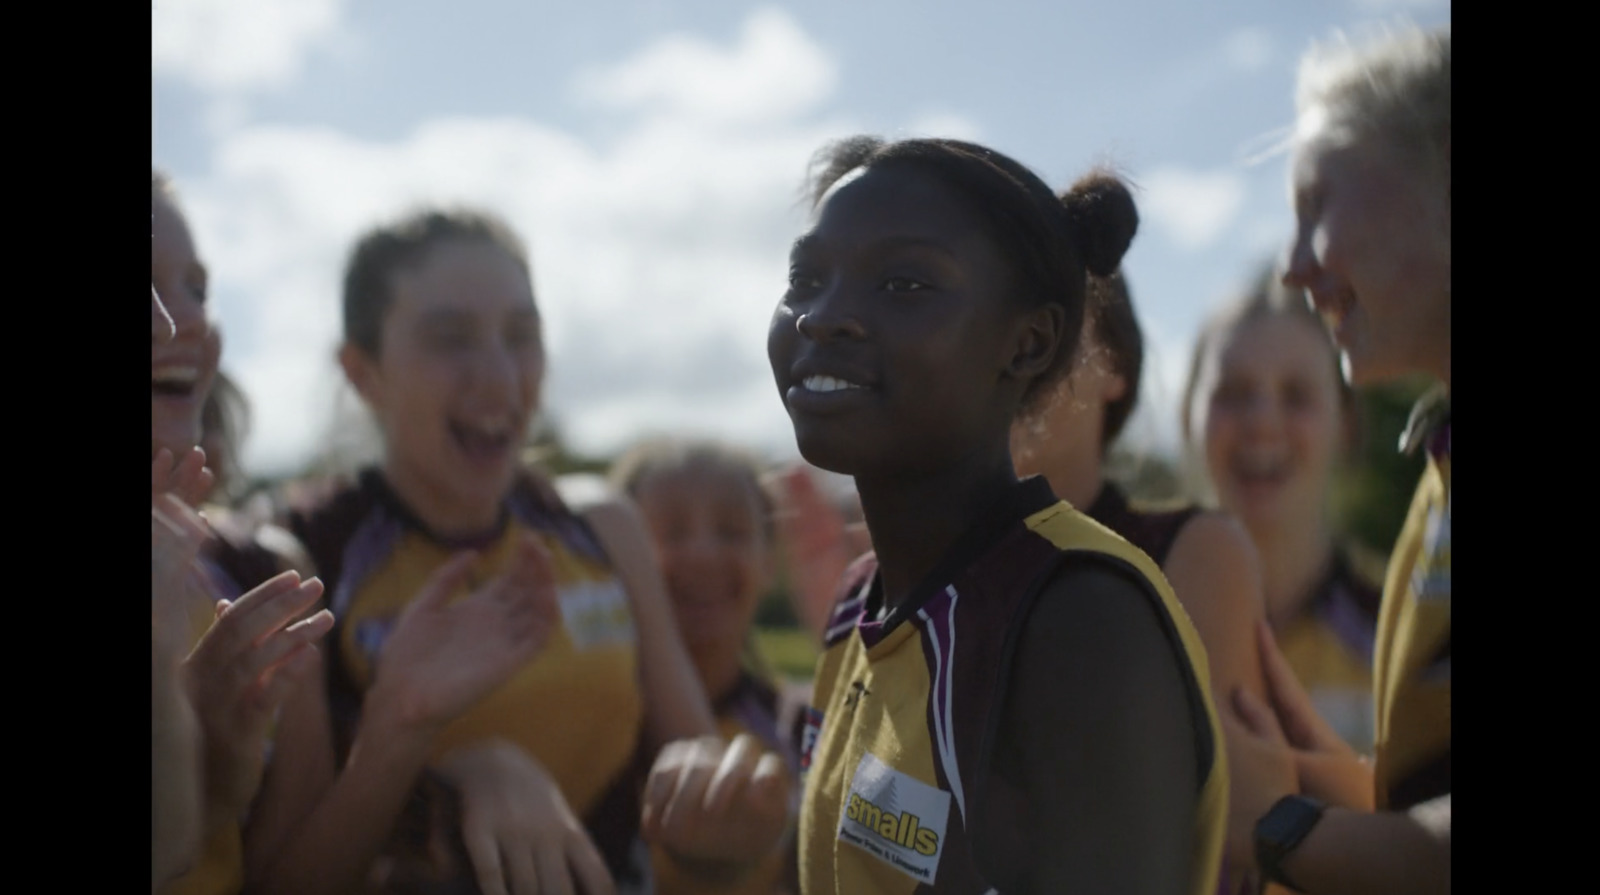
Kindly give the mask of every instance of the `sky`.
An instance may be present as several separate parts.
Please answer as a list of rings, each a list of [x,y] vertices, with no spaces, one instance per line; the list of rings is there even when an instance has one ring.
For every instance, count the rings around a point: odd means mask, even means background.
[[[781,462],[798,454],[765,354],[766,326],[786,284],[788,246],[807,226],[799,194],[808,159],[827,141],[854,134],[962,137],[1012,155],[1059,190],[1096,164],[1112,163],[1134,184],[1142,225],[1123,263],[1148,344],[1141,404],[1125,437],[1136,450],[1176,451],[1177,397],[1199,325],[1280,251],[1291,231],[1282,156],[1266,153],[1292,121],[1295,62],[1311,42],[1405,20],[1429,27],[1450,22],[1449,0],[1307,0],[951,2],[944,0],[817,0],[795,5],[684,0],[592,0],[585,2],[370,0],[153,0],[152,162],[172,176],[211,275],[213,312],[224,333],[223,369],[238,380],[254,405],[244,465],[254,475],[292,474],[332,444],[351,456],[371,447],[370,431],[336,364],[341,268],[352,242],[368,227],[426,203],[474,204],[498,212],[528,241],[550,363],[542,411],[573,450],[606,457],[645,434],[678,433],[730,438]]]

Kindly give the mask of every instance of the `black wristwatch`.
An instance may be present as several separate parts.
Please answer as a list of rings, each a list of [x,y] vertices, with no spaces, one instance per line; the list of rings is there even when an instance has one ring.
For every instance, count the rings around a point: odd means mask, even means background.
[[[1300,795],[1289,795],[1280,799],[1255,825],[1254,834],[1257,863],[1262,880],[1279,883],[1299,892],[1300,888],[1286,877],[1280,864],[1305,838],[1322,817],[1326,807],[1320,800]]]

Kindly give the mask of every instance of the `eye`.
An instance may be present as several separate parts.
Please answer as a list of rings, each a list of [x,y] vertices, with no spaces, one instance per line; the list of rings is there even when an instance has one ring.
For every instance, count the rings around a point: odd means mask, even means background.
[[[913,278],[900,276],[901,277],[891,277],[885,280],[882,287],[885,292],[900,293],[924,290],[929,288],[927,284]]]
[[[465,328],[455,327],[446,327],[429,330],[424,338],[426,346],[436,351],[449,352],[465,350],[471,347],[473,342],[473,335],[471,331]]]
[[[791,266],[789,273],[788,284],[791,292],[810,292],[820,290],[822,286],[821,278],[814,272],[809,269],[799,266]]]

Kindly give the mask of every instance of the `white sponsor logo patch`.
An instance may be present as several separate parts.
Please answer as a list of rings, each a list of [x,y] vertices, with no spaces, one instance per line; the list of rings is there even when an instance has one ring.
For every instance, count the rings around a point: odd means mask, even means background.
[[[564,625],[576,649],[581,651],[607,644],[632,644],[635,639],[635,630],[627,596],[620,583],[613,579],[599,582],[581,582],[561,588],[558,595]]]
[[[943,847],[951,800],[950,794],[890,768],[870,753],[866,753],[857,767],[848,792],[838,834],[840,839],[856,846],[920,882],[931,884],[935,882],[940,853]]]

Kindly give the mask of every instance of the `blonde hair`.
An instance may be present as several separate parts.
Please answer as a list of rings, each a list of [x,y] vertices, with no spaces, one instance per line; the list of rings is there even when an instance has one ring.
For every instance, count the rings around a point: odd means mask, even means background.
[[[1428,31],[1412,25],[1385,30],[1359,45],[1341,32],[1331,40],[1315,44],[1301,59],[1296,93],[1297,137],[1327,125],[1346,128],[1359,137],[1378,137],[1418,165],[1419,172],[1438,177],[1448,195],[1450,180],[1451,92],[1450,29],[1448,25]]]

